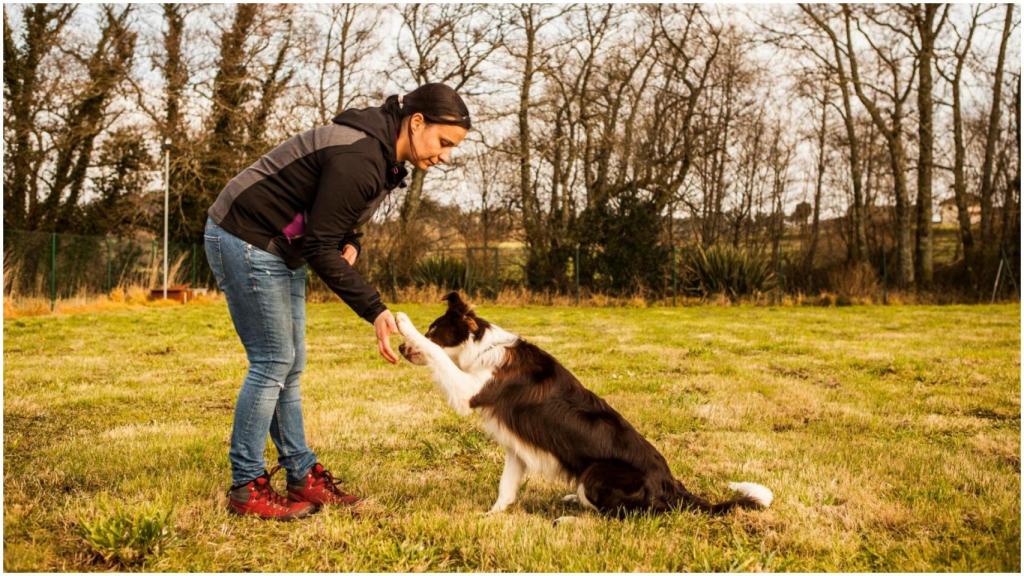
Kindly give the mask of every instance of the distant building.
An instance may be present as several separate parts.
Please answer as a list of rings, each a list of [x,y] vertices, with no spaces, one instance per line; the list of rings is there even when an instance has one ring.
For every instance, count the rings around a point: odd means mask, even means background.
[[[958,208],[954,197],[950,197],[940,203],[940,215],[942,224],[954,225],[958,223]],[[967,206],[971,224],[979,224],[981,217],[980,197],[975,194],[967,193]]]
[[[933,210],[931,220],[933,224],[942,225],[957,225],[958,221],[956,201],[953,197],[941,202],[937,211]],[[895,217],[896,209],[894,205],[877,204],[865,207],[865,217],[868,222],[888,222]],[[978,224],[980,220],[980,201],[977,195],[968,194],[968,207],[972,224]],[[908,210],[912,224],[916,223],[917,203],[910,203]],[[852,208],[847,208],[846,217],[849,217],[849,212]],[[993,209],[999,208],[993,205]]]

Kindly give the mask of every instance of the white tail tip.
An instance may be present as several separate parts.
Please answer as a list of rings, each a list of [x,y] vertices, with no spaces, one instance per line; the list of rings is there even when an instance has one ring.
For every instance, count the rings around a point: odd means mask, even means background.
[[[774,498],[772,491],[766,487],[762,485],[750,482],[733,482],[728,485],[730,489],[743,495],[753,500],[764,508],[768,508],[772,502]]]

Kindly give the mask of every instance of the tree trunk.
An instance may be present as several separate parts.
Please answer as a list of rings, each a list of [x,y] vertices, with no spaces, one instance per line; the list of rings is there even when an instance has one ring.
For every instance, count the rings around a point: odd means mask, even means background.
[[[1012,27],[1014,4],[1006,4],[1006,13],[992,91],[992,102],[986,135],[985,152],[983,165],[980,195],[981,199],[981,239],[982,249],[986,255],[995,253],[993,245],[993,195],[994,187],[993,166],[995,155],[995,147],[998,134],[1001,109],[1002,79],[1008,41]]]
[[[829,99],[829,85],[827,80],[823,83],[822,108],[822,116],[819,134],[819,152],[813,209],[811,237],[804,264],[805,273],[809,274],[813,266],[819,239],[820,217],[820,207],[824,176],[826,167],[827,110]]]
[[[246,43],[252,32],[258,14],[262,7],[256,4],[238,4],[235,8],[235,14],[230,28],[225,31],[221,39],[218,68],[213,85],[213,98],[209,134],[209,143],[203,164],[204,204],[209,205],[215,196],[238,171],[239,165],[247,159],[237,157],[245,144],[243,139],[244,117],[244,104],[248,100],[250,71],[247,66]]]
[[[896,231],[898,267],[897,284],[902,288],[909,288],[914,284],[913,245],[911,240],[910,219],[905,169],[906,165],[906,156],[902,142],[903,98],[899,97],[898,62],[892,61],[887,62],[893,77],[893,104],[888,127],[875,102],[866,95],[859,75],[851,29],[851,11],[849,5],[842,5],[845,22],[847,45],[850,61],[852,82],[859,99],[869,113],[874,124],[885,137],[889,154],[890,166],[893,175],[896,206]]]
[[[852,108],[852,98],[849,87],[849,81],[843,61],[843,52],[839,38],[826,21],[822,20],[810,7],[801,6],[802,10],[811,17],[819,28],[828,35],[832,45],[839,85],[843,106],[843,117],[849,149],[849,162],[853,192],[853,203],[849,210],[851,222],[851,231],[852,241],[849,247],[849,259],[853,262],[860,262],[865,260],[868,254],[865,221],[867,217],[863,185],[864,178],[861,169],[861,151],[860,142],[856,131],[855,118]]]
[[[540,217],[538,213],[539,205],[532,185],[531,136],[529,117],[530,95],[534,73],[534,53],[536,32],[533,19],[535,15],[534,6],[524,6],[519,9],[526,43],[519,94],[519,104],[517,112],[518,128],[519,193],[523,214],[523,228],[527,238],[527,242],[534,251],[545,245],[542,232],[538,226]]]
[[[895,116],[902,113],[897,105],[894,115],[894,121],[893,133],[887,137],[890,161],[890,167],[893,173],[895,198],[896,202],[896,238],[898,262],[898,270],[897,283],[900,288],[908,288],[914,285],[913,246],[911,235],[911,218],[906,178],[906,157],[900,133],[901,124],[897,122]]]
[[[934,42],[937,31],[933,30],[934,21],[939,7],[937,4],[926,4],[922,7],[915,7],[915,18],[921,42],[919,53],[919,76],[918,99],[919,120],[918,131],[919,145],[917,211],[917,224],[915,248],[916,275],[921,288],[929,288],[933,280],[932,201],[933,133],[932,63]],[[919,9],[924,11],[923,20],[918,14]]]
[[[164,95],[165,109],[161,133],[162,143],[168,143],[170,152],[169,183],[168,187],[175,206],[181,206],[181,198],[186,193],[183,189],[184,171],[182,167],[188,160],[184,151],[184,130],[181,113],[183,96],[189,76],[183,58],[183,44],[186,7],[179,4],[163,4],[164,20],[167,26],[164,33],[163,42],[165,52],[162,70],[165,83]],[[174,219],[178,221],[171,233],[174,237],[188,240],[189,229],[183,217]]]
[[[971,226],[965,172],[966,149],[962,114],[961,81],[963,70],[969,53],[976,25],[976,13],[970,25],[963,51],[954,51],[956,62],[953,78],[949,79],[952,90],[952,113],[954,146],[953,187],[960,235],[965,265],[971,286],[974,290],[978,289],[978,272],[974,238]]]
[[[338,55],[339,77],[337,98],[335,108],[335,115],[340,114],[345,110],[346,96],[346,86],[349,74],[348,60],[347,56],[348,44],[351,32],[356,9],[356,5],[352,4],[346,4],[342,9],[343,11],[341,29],[341,35],[339,39]]]
[[[1020,212],[1021,158],[1020,144],[1021,140],[1020,125],[1021,104],[1020,95],[1020,79],[1019,74],[1015,83],[1014,105],[1015,137],[1014,142],[1016,165],[1016,172],[1007,184],[1004,203],[1001,243],[1007,246],[1008,256],[1012,262],[1018,263],[1016,270],[1019,280],[1020,244]]]
[[[183,61],[182,48],[182,42],[184,34],[184,16],[185,8],[179,4],[163,4],[163,10],[167,27],[164,37],[165,59],[164,63],[166,116],[163,137],[171,139],[172,147],[177,144],[178,137],[181,126],[181,100],[188,77]]]

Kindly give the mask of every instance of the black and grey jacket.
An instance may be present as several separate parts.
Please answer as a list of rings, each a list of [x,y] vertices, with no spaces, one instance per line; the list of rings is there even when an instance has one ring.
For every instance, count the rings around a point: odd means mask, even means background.
[[[370,323],[385,309],[379,294],[340,255],[339,250],[347,243],[359,248],[357,228],[367,222],[388,193],[402,182],[407,173],[404,164],[396,162],[395,143],[400,123],[397,117],[378,107],[344,111],[331,124],[301,133],[273,149],[230,181],[207,212],[223,229],[253,245],[279,256],[293,269],[305,261],[333,291],[361,317]]]

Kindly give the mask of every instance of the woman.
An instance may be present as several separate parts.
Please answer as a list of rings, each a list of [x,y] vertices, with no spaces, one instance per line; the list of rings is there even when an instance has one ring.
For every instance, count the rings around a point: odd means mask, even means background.
[[[389,191],[404,184],[406,160],[422,171],[448,160],[452,149],[461,143],[471,126],[468,110],[456,92],[444,84],[427,84],[402,97],[390,96],[381,107],[344,111],[331,124],[299,134],[276,147],[229,182],[209,210],[204,237],[207,256],[249,360],[249,368],[236,403],[229,456],[232,467],[232,487],[229,493],[229,510],[238,514],[285,520],[307,516],[323,504],[353,505],[360,499],[344,493],[305,443],[298,379],[305,364],[305,262],[358,316],[373,324],[380,354],[391,363],[398,361],[387,339],[397,330],[393,316],[374,289],[353,268],[360,251],[358,227],[368,221]],[[263,454],[267,432],[278,449],[280,466],[287,470],[288,498],[277,493],[270,487],[270,474],[265,469]]]

